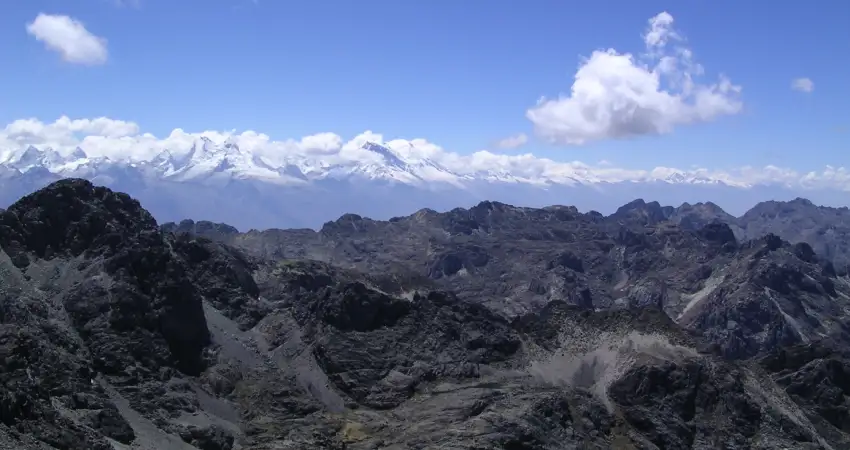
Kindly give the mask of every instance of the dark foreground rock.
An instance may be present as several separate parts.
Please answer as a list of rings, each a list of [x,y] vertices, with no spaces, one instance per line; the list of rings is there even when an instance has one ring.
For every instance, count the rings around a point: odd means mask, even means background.
[[[428,213],[397,221],[390,240],[380,224],[352,215],[326,227],[323,247],[305,239],[298,247],[267,242],[246,252],[247,238],[228,228],[183,223],[177,233],[162,230],[135,200],[81,180],[62,180],[0,211],[0,448],[6,449],[495,449],[824,449],[848,447],[847,355],[837,350],[845,342],[839,310],[846,283],[809,251],[772,238],[739,245],[729,229],[714,225],[687,232],[671,224],[656,224],[660,211],[653,204],[631,205],[616,223],[563,208],[522,213],[531,226],[517,222],[515,209],[494,203],[446,217]],[[422,228],[414,222],[449,231],[432,235],[431,247],[416,248]],[[527,303],[498,303],[518,294],[520,287],[534,294]],[[324,248],[324,262],[307,259]],[[212,240],[192,233],[214,232]],[[411,248],[398,254],[405,239]]]

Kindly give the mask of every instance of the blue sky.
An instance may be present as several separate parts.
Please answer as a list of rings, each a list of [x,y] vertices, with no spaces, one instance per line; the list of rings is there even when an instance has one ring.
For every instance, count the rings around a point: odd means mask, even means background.
[[[136,0],[137,5],[118,5],[116,0],[7,0],[0,15],[0,123],[32,117],[49,123],[62,115],[78,118],[109,117],[137,122],[142,130],[162,137],[177,127],[188,131],[253,129],[281,139],[329,131],[350,138],[368,129],[392,138],[423,138],[461,154],[492,147],[495,141],[521,132],[529,135],[528,144],[499,152],[528,153],[560,160],[609,161],[623,167],[696,166],[715,168],[773,164],[803,171],[847,164],[850,141],[850,94],[845,84],[850,80],[850,32],[850,2],[827,0],[805,7],[797,2],[707,0],[570,2],[550,0],[428,0],[297,1],[247,0]],[[649,19],[666,10],[705,72],[698,82],[712,84],[723,73],[740,89],[741,110],[707,122],[682,124],[661,135],[651,133],[627,139],[596,139],[581,145],[552,144],[537,136],[526,113],[542,95],[550,99],[569,92],[581,57],[609,48],[637,54],[645,51],[643,36]],[[69,16],[82,22],[88,31],[107,40],[108,57],[101,65],[72,64],[50,51],[26,29],[39,13]],[[791,89],[792,79],[808,77],[815,87],[810,93]]]

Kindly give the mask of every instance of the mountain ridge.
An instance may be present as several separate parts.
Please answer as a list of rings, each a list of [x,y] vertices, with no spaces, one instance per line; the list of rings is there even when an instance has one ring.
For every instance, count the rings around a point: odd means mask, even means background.
[[[632,200],[607,216],[594,211],[583,213],[573,206],[552,205],[541,208],[528,208],[516,207],[499,202],[484,201],[469,209],[493,204],[528,210],[556,210],[568,211],[572,214],[618,222],[625,221],[633,225],[636,221],[643,225],[653,225],[666,221],[688,230],[698,230],[714,222],[720,222],[727,225],[738,241],[758,239],[771,232],[792,243],[804,242],[813,247],[818,254],[834,263],[841,270],[846,271],[850,266],[850,208],[818,206],[809,200],[799,197],[789,202],[767,201],[758,203],[740,216],[734,217],[712,202],[684,203],[677,207],[663,206],[656,201],[647,202],[642,199]],[[211,237],[217,237],[213,229],[222,228],[227,230],[225,234],[240,234],[239,230],[231,225],[209,221],[198,221],[201,230],[196,230],[196,221],[188,219],[180,222],[167,222],[162,225],[172,231],[194,232]],[[380,222],[398,222],[410,218],[438,217],[463,208],[439,212],[426,207],[406,216],[396,216]],[[316,230],[298,229],[292,230],[299,233],[320,232],[326,227],[349,219],[360,220],[365,217],[347,212],[335,220],[327,221]],[[240,233],[261,233],[274,230],[286,230],[281,228],[270,228],[266,230],[251,229]]]

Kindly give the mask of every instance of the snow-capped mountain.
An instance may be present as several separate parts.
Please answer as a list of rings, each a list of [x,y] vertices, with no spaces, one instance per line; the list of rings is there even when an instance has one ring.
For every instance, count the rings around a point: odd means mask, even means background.
[[[80,147],[66,156],[50,148],[42,149],[30,147],[2,163],[23,173],[38,166],[60,176],[87,176],[108,166],[135,167],[158,179],[182,182],[237,179],[260,181],[286,185],[326,179],[347,180],[354,178],[427,188],[442,184],[462,188],[477,181],[539,185],[569,185],[619,181],[662,181],[672,183],[705,184],[720,183],[724,181],[679,171],[657,174],[649,173],[636,179],[626,180],[602,179],[599,174],[581,167],[571,167],[557,171],[545,171],[511,170],[501,167],[466,168],[463,172],[449,168],[434,159],[418,155],[412,143],[406,143],[407,148],[392,148],[388,145],[367,141],[360,146],[365,158],[329,162],[322,160],[322,156],[288,155],[278,163],[244,150],[232,141],[217,143],[206,137],[200,137],[186,151],[174,152],[166,148],[152,158],[143,160],[111,160],[107,158],[89,158]]]
[[[362,149],[379,155],[382,159],[369,163],[355,166],[348,170],[339,172],[352,175],[359,175],[369,179],[391,181],[421,186],[426,186],[430,183],[447,183],[457,186],[462,186],[462,180],[472,180],[472,177],[458,174],[428,158],[417,158],[404,155],[385,146],[372,142],[367,142],[362,145]]]
[[[66,156],[62,155],[58,152],[49,147],[42,150],[33,146],[29,146],[21,153],[2,163],[6,166],[23,172],[36,167],[46,168],[49,170],[61,170],[65,164],[76,161],[86,160],[87,156],[83,150],[78,147],[73,152]]]
[[[486,199],[527,206],[564,204],[606,212],[640,196],[669,204],[711,200],[734,214],[762,200],[800,197],[800,187],[767,183],[757,184],[723,174],[667,169],[633,172],[529,158],[526,165],[513,161],[506,165],[493,154],[474,155],[478,160],[449,164],[410,141],[383,143],[367,141],[346,150],[345,156],[305,152],[259,155],[228,140],[217,142],[202,136],[183,148],[159,149],[148,158],[122,159],[92,157],[79,147],[70,152],[32,146],[12,153],[0,163],[0,207],[58,178],[82,177],[129,193],[142,201],[160,220],[202,219],[226,222],[243,229],[298,226],[315,227],[348,212],[379,218],[408,214],[425,207],[439,210],[470,205]],[[822,204],[839,204],[848,202],[840,189],[822,189],[802,194]]]

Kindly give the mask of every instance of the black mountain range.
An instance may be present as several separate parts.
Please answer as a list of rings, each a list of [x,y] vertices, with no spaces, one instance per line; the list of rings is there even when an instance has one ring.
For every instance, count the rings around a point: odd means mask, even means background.
[[[762,204],[736,219],[709,203],[671,208],[635,200],[608,217],[567,207],[521,208],[490,202],[442,213],[424,210],[410,216],[377,222],[351,213],[314,230],[271,230],[242,233],[227,225],[190,221],[161,225],[132,197],[77,179],[67,178],[22,198],[0,214],[0,449],[676,449],[850,449],[850,281],[847,274],[848,210],[816,207],[806,200]]]

